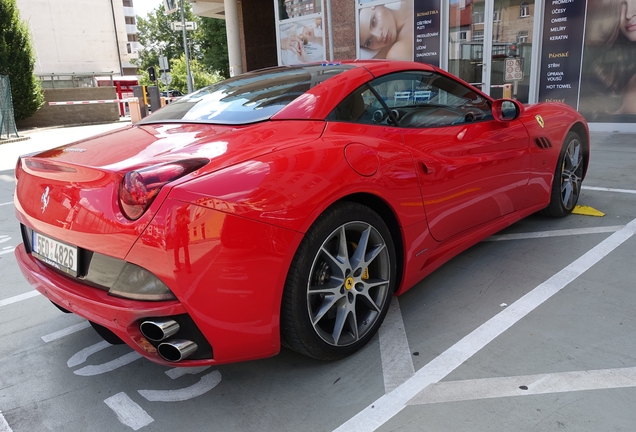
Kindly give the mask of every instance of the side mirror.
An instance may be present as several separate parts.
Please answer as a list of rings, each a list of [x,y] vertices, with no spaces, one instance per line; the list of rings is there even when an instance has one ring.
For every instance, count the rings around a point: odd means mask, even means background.
[[[492,111],[494,119],[501,123],[508,123],[520,117],[523,113],[524,109],[523,105],[519,102],[515,100],[507,99],[499,99],[493,102]]]

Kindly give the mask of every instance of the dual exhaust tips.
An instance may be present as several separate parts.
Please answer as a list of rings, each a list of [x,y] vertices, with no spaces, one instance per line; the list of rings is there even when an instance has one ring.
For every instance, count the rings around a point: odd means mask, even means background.
[[[192,341],[184,339],[168,339],[176,334],[180,330],[180,326],[174,319],[152,319],[141,322],[140,329],[141,333],[148,339],[155,342],[162,342],[158,345],[157,350],[161,357],[170,362],[178,362],[184,360],[197,351],[198,347],[196,343]]]

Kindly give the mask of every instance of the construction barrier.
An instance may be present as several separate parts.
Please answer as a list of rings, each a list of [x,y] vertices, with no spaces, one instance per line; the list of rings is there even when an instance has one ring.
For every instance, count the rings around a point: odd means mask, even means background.
[[[86,104],[109,103],[123,103],[130,102],[131,100],[137,98],[125,98],[127,99],[122,99],[100,100],[78,101],[70,101],[52,102],[48,102],[48,105],[52,106],[61,105],[79,105]]]

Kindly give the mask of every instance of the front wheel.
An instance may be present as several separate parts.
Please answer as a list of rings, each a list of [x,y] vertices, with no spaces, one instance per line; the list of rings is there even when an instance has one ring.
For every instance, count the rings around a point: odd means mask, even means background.
[[[344,202],[336,204],[321,215],[307,233],[298,249],[291,265],[284,290],[281,317],[283,344],[298,352],[321,360],[333,360],[344,357],[358,350],[370,340],[379,328],[388,310],[396,279],[396,262],[393,242],[389,231],[383,220],[368,207],[355,203]]]
[[[584,170],[587,163],[587,153],[585,147],[578,134],[569,131],[561,151],[555,172],[551,194],[551,199],[549,204],[543,212],[545,215],[553,217],[563,217],[571,213],[578,201],[580,194]]]

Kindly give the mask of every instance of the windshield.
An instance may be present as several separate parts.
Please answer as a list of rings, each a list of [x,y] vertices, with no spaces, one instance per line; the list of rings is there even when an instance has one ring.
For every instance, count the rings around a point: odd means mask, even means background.
[[[175,122],[227,124],[231,125],[252,123],[267,120],[292,101],[313,87],[354,66],[326,65],[308,65],[273,68],[245,74],[225,80],[187,95],[161,109],[142,120],[139,124]]]

